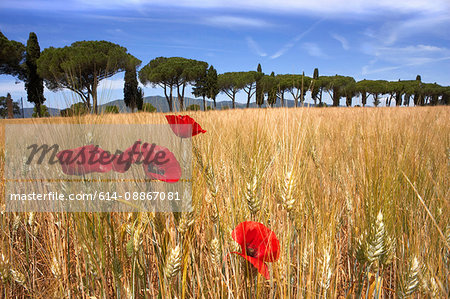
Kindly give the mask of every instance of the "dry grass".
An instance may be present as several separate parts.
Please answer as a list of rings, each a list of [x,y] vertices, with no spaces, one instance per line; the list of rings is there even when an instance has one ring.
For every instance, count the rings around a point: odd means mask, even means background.
[[[195,112],[190,114],[209,132],[194,137],[195,155],[193,192],[194,212],[186,214],[152,213],[129,214],[123,213],[1,213],[0,218],[0,292],[4,298],[21,297],[48,298],[115,298],[192,298],[297,298],[308,297],[391,298],[408,296],[433,297],[447,297],[450,291],[450,259],[448,245],[450,240],[449,203],[450,108],[446,107],[424,108],[381,108],[273,109]],[[262,222],[276,233],[282,248],[281,258],[270,266],[271,279],[267,280],[251,271],[239,256],[228,254],[238,249],[231,237],[231,230],[245,219]],[[163,114],[141,114],[92,116],[78,119],[58,118],[27,121],[43,122],[126,123],[166,123]],[[429,210],[429,214],[419,199],[419,194]],[[407,180],[417,189],[417,194]]]

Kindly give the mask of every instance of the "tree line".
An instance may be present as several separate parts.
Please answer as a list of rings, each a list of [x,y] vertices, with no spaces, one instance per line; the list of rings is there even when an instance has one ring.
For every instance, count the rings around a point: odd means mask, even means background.
[[[47,88],[54,91],[68,89],[77,94],[86,109],[94,113],[98,113],[98,104],[97,89],[101,80],[108,78],[124,70],[124,103],[133,110],[142,109],[144,93],[138,85],[138,79],[143,84],[162,88],[170,110],[174,110],[174,100],[178,101],[180,109],[185,110],[184,103],[186,87],[192,86],[193,96],[203,98],[203,110],[207,109],[206,99],[210,99],[216,109],[216,98],[219,93],[223,93],[230,98],[234,109],[237,93],[244,92],[247,96],[247,108],[253,99],[259,107],[266,104],[273,107],[278,102],[285,107],[287,95],[293,98],[295,107],[303,105],[308,90],[315,105],[324,106],[323,95],[328,94],[332,101],[332,106],[339,106],[341,99],[345,99],[346,106],[352,106],[354,97],[360,97],[364,107],[370,98],[375,106],[379,106],[381,97],[386,96],[388,107],[394,101],[396,106],[413,104],[417,106],[430,105],[449,105],[450,86],[441,86],[435,83],[423,83],[419,75],[413,80],[388,81],[384,80],[362,80],[357,82],[354,78],[347,76],[320,76],[317,67],[311,77],[301,74],[264,74],[260,63],[255,71],[229,72],[218,74],[215,68],[206,62],[180,57],[157,57],[138,70],[142,61],[132,55],[122,46],[106,41],[80,41],[61,48],[48,47],[41,52],[36,34],[31,31],[26,46],[19,42],[7,39],[0,31],[0,74],[11,75],[25,82],[28,101],[34,104],[38,117],[45,99],[43,94],[45,82]]]

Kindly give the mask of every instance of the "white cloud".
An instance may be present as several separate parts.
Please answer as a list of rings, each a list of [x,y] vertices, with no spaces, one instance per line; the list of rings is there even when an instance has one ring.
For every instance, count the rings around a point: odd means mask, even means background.
[[[448,40],[448,28],[450,28],[450,9],[430,13],[427,11],[399,21],[392,21],[386,22],[379,28],[367,28],[364,33],[365,40],[361,44],[361,51],[365,54],[371,56],[370,62],[362,67],[362,74],[366,74],[384,72],[415,66],[419,66],[441,61],[446,62],[450,56],[450,48],[440,47],[433,45],[422,44],[424,40]],[[416,41],[423,41],[413,44]],[[450,2],[445,5],[449,6]]]
[[[5,95],[8,93],[18,95],[18,94],[26,96],[26,92],[24,82],[7,79],[0,80],[0,95]],[[105,79],[100,82],[98,88],[98,93],[107,93],[113,90],[119,90],[123,89],[124,83],[124,79]],[[45,92],[47,93],[52,92],[45,87]]]
[[[433,60],[438,59],[445,57],[450,56],[450,49],[428,45],[418,44],[420,45],[411,45],[403,47],[387,46],[381,46],[374,48],[374,52],[373,54],[377,60],[380,60],[397,64],[420,64],[425,63],[429,60]]]
[[[316,43],[312,43],[308,42],[302,44],[302,48],[311,56],[321,58],[326,58],[327,56],[322,50]]]
[[[0,81],[0,96],[6,96],[7,93],[14,93],[25,92],[24,82],[20,81],[11,80],[7,79],[9,80],[4,80]],[[17,85],[16,83],[17,81]]]
[[[346,38],[340,35],[336,34],[332,34],[331,36],[335,39],[340,42],[342,47],[344,50],[348,50],[350,49],[349,44]]]
[[[122,79],[105,79],[99,82],[98,90],[112,90],[123,89],[124,85],[124,80]]]
[[[24,9],[22,8],[45,10],[53,10],[57,9],[64,10],[106,10],[130,8],[131,6],[140,9],[150,6],[171,7],[196,8],[217,9],[227,8],[232,9],[265,11],[277,11],[294,13],[323,15],[324,14],[341,18],[356,14],[361,14],[382,15],[387,11],[399,13],[418,13],[425,14],[442,12],[450,10],[450,4],[448,0],[434,0],[431,4],[429,1],[417,0],[347,0],[344,5],[341,0],[280,0],[276,1],[270,0],[181,0],[176,1],[158,0],[66,0],[68,1],[34,0],[1,0],[0,7]]]
[[[411,45],[403,47],[399,47],[379,46],[372,49],[373,53],[371,53],[375,58],[362,68],[362,75],[381,72],[385,72],[412,66],[417,66],[437,62],[450,60],[450,49],[436,46],[419,44],[420,45]],[[375,67],[378,65],[387,63],[391,66]]]
[[[249,37],[246,38],[246,39],[248,46],[252,51],[258,55],[258,56],[263,57],[267,56],[267,53],[262,50],[260,46],[256,43],[253,38]]]
[[[423,13],[432,12],[439,12],[449,8],[450,6],[447,0],[434,0],[432,6],[429,2],[421,0],[399,0],[395,1],[389,0],[347,0],[344,6],[341,0],[318,0],[314,1],[308,0],[280,0],[276,1],[270,0],[248,0],[244,1],[240,0],[180,0],[176,1],[158,0],[78,0],[77,2],[82,4],[102,7],[106,5],[111,6],[123,6],[136,5],[143,6],[148,5],[171,6],[202,8],[223,8],[260,10],[265,11],[270,10],[306,13],[326,13],[330,15],[335,15],[359,13],[371,14],[382,11],[392,11],[402,13],[419,12]]]
[[[254,27],[259,28],[270,27],[274,25],[263,20],[255,18],[240,17],[234,16],[229,16],[223,15],[225,16],[218,16],[208,17],[204,19],[204,23],[209,25],[221,27],[231,27],[229,28],[238,27]]]
[[[286,43],[283,47],[271,56],[270,57],[271,59],[275,59],[282,56],[283,55],[295,45],[295,43],[291,41],[291,42]]]
[[[422,65],[430,63],[433,63],[450,60],[450,56],[446,57],[436,58],[426,58],[416,59],[416,60],[409,63],[398,65],[386,67],[376,68],[370,68],[370,65],[367,65],[362,68],[362,75],[372,74],[375,73],[386,72],[404,68],[409,67]]]
[[[271,59],[275,59],[283,55],[288,51],[298,42],[305,36],[310,32],[320,23],[325,19],[323,18],[313,24],[303,32],[296,36],[290,41],[283,46],[283,47],[270,57]]]
[[[372,33],[373,37],[383,44],[391,45],[399,41],[404,40],[419,34],[425,34],[431,36],[440,36],[448,39],[449,30],[450,24],[450,7],[449,7],[446,13],[438,13],[430,15],[421,15],[401,21],[385,23],[380,29],[374,32],[373,29],[367,31]]]

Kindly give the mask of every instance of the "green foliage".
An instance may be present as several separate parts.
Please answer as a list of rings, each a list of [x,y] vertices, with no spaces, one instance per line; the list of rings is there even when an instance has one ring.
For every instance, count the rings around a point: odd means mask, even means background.
[[[150,103],[144,103],[142,107],[142,111],[145,112],[155,112],[158,110]]]
[[[218,86],[221,92],[225,93],[232,101],[232,108],[235,109],[235,97],[238,92],[243,89],[248,84],[250,76],[245,72],[229,72],[218,75]]]
[[[261,80],[264,75],[264,74],[262,71],[262,69],[261,64],[258,64],[257,71],[258,75],[256,79],[256,96],[255,94],[256,99],[256,103],[260,108],[264,103],[264,94],[263,87],[261,83]]]
[[[278,79],[280,78],[276,78],[274,72],[272,72],[270,76],[264,76],[263,81],[264,90],[267,95],[267,100],[268,104],[272,107],[276,104],[278,87]]]
[[[119,113],[119,107],[114,105],[110,106],[106,106],[104,112],[104,113],[108,113],[117,114]]]
[[[295,103],[296,108],[300,99],[301,104],[302,103],[308,89],[311,84],[311,78],[306,76],[297,74],[285,74],[281,75],[277,75],[276,80],[278,96],[282,97],[284,92],[288,92],[293,96]]]
[[[122,71],[131,66],[135,67],[140,64],[140,60],[127,53],[127,49],[111,42],[103,41],[79,41],[63,48],[55,48],[51,47],[44,50],[37,62],[38,74],[43,77],[47,87],[51,90],[57,90],[66,88],[76,93],[89,108],[91,107],[91,96],[93,110],[97,114],[97,88],[101,80],[108,78]]]
[[[251,99],[251,97],[255,94],[256,90],[256,81],[259,80],[262,75],[261,73],[253,71],[248,71],[250,72],[243,72],[238,74],[240,74],[239,78],[243,81],[242,84],[244,84],[243,90],[247,95],[247,108],[249,107]]]
[[[361,95],[362,106],[364,107],[367,103],[368,87],[368,85],[367,80],[361,80],[356,83],[355,88],[356,93]]]
[[[201,110],[201,109],[200,105],[194,104],[189,105],[186,109],[186,110],[191,111],[197,111]]]
[[[208,65],[206,62],[183,58],[181,57],[172,57],[168,58],[164,57],[157,57],[151,61],[139,71],[139,79],[144,85],[148,84],[152,84],[152,86],[158,86],[163,87],[170,111],[173,111],[173,100],[172,91],[175,87],[177,91],[177,98],[180,104],[180,109],[184,110],[184,92],[187,85],[192,84],[201,78],[205,76]]]
[[[4,96],[0,96],[0,116],[1,118],[5,118],[8,116],[7,103],[7,98],[10,97],[9,93],[6,97]],[[13,102],[13,113],[16,114],[20,114],[20,110],[18,102]]]
[[[34,107],[32,117],[50,117],[50,112],[49,114],[48,107],[45,105],[40,105],[40,112],[38,115],[37,110],[37,106]]]
[[[144,92],[142,88],[140,87],[138,87],[138,91],[137,104],[136,102],[137,108],[138,110],[142,110],[143,105],[144,101]]]
[[[318,68],[315,68],[313,74],[313,79],[318,79],[319,77],[319,72]]]
[[[236,106],[236,94],[242,89],[247,95],[247,107],[249,107],[251,98],[257,91],[257,82],[262,78],[263,74],[260,72],[249,71],[251,72],[230,72],[219,75],[218,80],[218,85],[221,92],[225,93],[231,100],[234,109]]]
[[[314,70],[312,83],[311,84],[311,96],[314,101],[315,105],[316,104],[318,96],[320,89],[320,83],[318,82],[319,78],[319,72],[318,68],[315,68]]]
[[[207,109],[205,99],[206,97],[212,99],[214,103],[214,108],[216,105],[216,97],[219,92],[218,83],[218,77],[217,72],[211,64],[205,75],[197,79],[193,88],[193,95],[197,97],[202,97],[204,104],[204,109]]]
[[[16,41],[8,40],[0,31],[0,75],[2,74],[15,76],[21,80],[24,80],[26,76],[25,67],[24,69],[23,63],[25,59],[25,46],[21,43]]]
[[[206,75],[207,75],[205,72],[204,76],[198,78],[195,82],[193,88],[192,94],[196,97],[201,97],[205,98],[206,97],[208,93],[207,79]]]
[[[321,87],[329,93],[331,98],[333,102],[333,106],[339,106],[339,102],[341,97],[345,96],[346,91],[350,92],[355,81],[354,78],[345,76],[336,75],[334,76],[323,76],[318,79],[321,83]]]
[[[124,104],[134,112],[134,108],[142,109],[143,99],[143,93],[142,89],[138,87],[137,75],[136,71],[136,67],[130,66],[125,70],[124,83]]]
[[[353,79],[353,82],[350,82],[343,87],[342,90],[343,94],[345,97],[346,101],[346,105],[347,107],[351,107],[352,105],[352,101],[353,97],[357,96],[358,93],[356,89],[356,83]]]
[[[64,117],[81,116],[89,113],[89,109],[87,108],[85,103],[81,102],[79,102],[72,105],[68,108],[60,111],[60,115]]]
[[[214,104],[214,107],[216,107],[216,97],[220,90],[219,91],[218,82],[218,77],[217,72],[213,66],[211,65],[207,71],[207,79],[206,83],[207,89],[207,97],[212,100],[213,100]]]
[[[28,102],[32,103],[36,106],[37,117],[44,116],[40,114],[42,110],[40,107],[45,101],[44,94],[44,90],[43,79],[38,75],[37,70],[37,61],[40,56],[40,48],[36,34],[34,32],[30,32],[26,48],[26,60],[27,76],[25,82],[25,88],[27,91],[27,98]]]

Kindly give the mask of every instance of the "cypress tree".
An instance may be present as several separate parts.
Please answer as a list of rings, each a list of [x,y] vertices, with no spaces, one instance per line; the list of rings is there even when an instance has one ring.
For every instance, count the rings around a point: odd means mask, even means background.
[[[37,112],[37,116],[41,118],[41,104],[43,104],[45,100],[43,93],[44,92],[43,79],[38,75],[37,70],[37,66],[36,62],[40,55],[40,48],[36,34],[34,32],[30,32],[26,48],[26,60],[27,74],[25,82],[25,87],[27,91],[27,100],[32,103],[34,103]]]
[[[137,98],[136,107],[139,111],[143,109],[144,99],[144,92],[142,88],[140,87],[138,87],[137,92],[138,90]]]
[[[258,74],[256,82],[256,102],[259,107],[261,107],[264,103],[264,94],[262,85],[260,81],[263,76],[262,68],[260,64],[258,64],[257,70]]]
[[[206,80],[207,93],[207,97],[212,100],[213,100],[214,104],[214,110],[216,107],[216,97],[219,92],[218,81],[218,77],[216,69],[211,65],[207,71]]]
[[[423,105],[423,96],[421,90],[422,84],[421,80],[421,76],[419,75],[417,75],[416,78],[417,84],[418,82],[417,87],[415,91],[414,98],[413,97],[414,104],[415,106],[419,105]]]
[[[131,109],[132,112],[134,112],[134,109],[137,108],[139,109],[139,104],[142,109],[142,90],[139,90],[138,85],[137,77],[136,68],[131,66],[126,69],[124,79],[125,80],[124,85],[124,101],[126,106]]]
[[[270,106],[272,107],[276,104],[277,98],[277,86],[274,72],[272,72],[270,76],[272,81],[272,83],[269,90],[268,91],[268,97],[267,101]]]
[[[319,88],[318,83],[319,73],[318,68],[315,68],[314,70],[313,77],[313,81],[312,86],[311,95],[314,101],[314,105],[316,105],[317,101],[318,94],[319,92]]]

